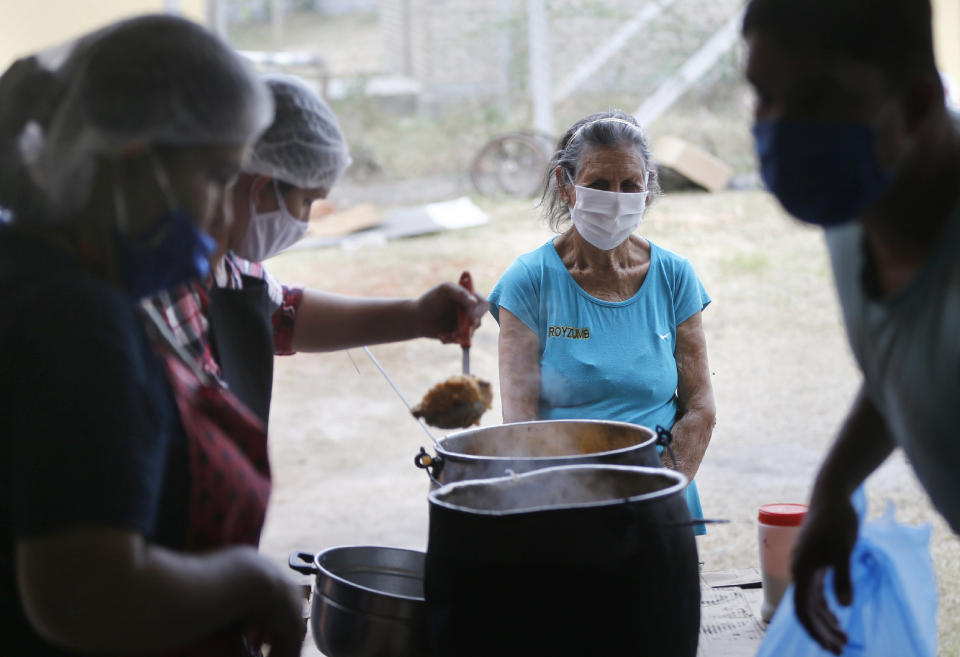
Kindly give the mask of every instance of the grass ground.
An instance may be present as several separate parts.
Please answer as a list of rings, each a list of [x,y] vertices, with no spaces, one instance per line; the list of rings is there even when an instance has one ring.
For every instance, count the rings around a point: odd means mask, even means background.
[[[730,524],[715,526],[698,543],[705,570],[757,566],[756,509],[765,502],[806,500],[812,478],[858,386],[860,377],[847,348],[820,232],[787,220],[764,193],[729,192],[720,194],[680,193],[664,196],[650,210],[640,233],[691,260],[714,300],[703,316],[720,419],[697,480],[707,516],[731,519]],[[427,524],[426,477],[411,464],[417,448],[430,442],[362,353],[358,351],[278,358],[271,429],[271,448],[276,484],[263,541],[264,552],[284,563],[290,549],[317,551],[329,546],[361,543],[425,548]],[[486,226],[392,242],[382,248],[294,252],[274,259],[269,266],[279,279],[344,293],[364,295],[416,295],[441,280],[455,280],[463,268],[470,268],[478,290],[488,291],[512,259],[549,239],[530,201],[478,202],[492,219]],[[931,508],[904,459],[897,454],[871,478],[868,488],[872,511],[878,514],[891,499],[902,522],[932,524],[931,551],[939,586],[939,655],[960,656],[960,542]],[[409,399],[416,399],[433,383],[459,371],[459,349],[423,340],[372,349]],[[496,323],[488,318],[474,338],[473,371],[497,385]],[[501,422],[498,402],[482,423]],[[317,655],[311,644],[303,654]]]

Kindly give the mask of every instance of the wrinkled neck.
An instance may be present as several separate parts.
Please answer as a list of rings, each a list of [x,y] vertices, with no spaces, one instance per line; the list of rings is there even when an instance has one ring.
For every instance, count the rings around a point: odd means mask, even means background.
[[[645,244],[645,240],[635,235],[631,235],[623,242],[613,249],[605,251],[597,248],[581,236],[575,227],[572,227],[556,239],[555,246],[563,261],[569,268],[582,271],[611,272],[621,271],[637,264],[636,250],[638,246]]]

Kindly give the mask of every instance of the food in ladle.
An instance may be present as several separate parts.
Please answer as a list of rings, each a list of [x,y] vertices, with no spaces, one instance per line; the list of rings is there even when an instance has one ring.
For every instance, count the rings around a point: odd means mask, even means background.
[[[411,409],[414,416],[425,420],[428,424],[440,428],[460,428],[478,424],[483,413],[492,407],[492,391],[490,383],[471,375],[460,374],[452,377],[432,387],[418,404]]]

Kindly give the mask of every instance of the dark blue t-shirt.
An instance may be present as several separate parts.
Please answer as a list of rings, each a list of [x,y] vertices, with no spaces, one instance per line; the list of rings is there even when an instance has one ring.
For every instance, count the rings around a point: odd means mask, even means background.
[[[88,274],[66,253],[8,226],[0,226],[0,462],[0,642],[14,655],[69,655],[38,638],[24,618],[16,587],[14,556],[16,540],[44,536],[75,527],[108,527],[137,531],[158,544],[176,548],[182,545],[187,507],[187,471],[186,442],[160,360],[149,345],[133,302],[112,286]]]

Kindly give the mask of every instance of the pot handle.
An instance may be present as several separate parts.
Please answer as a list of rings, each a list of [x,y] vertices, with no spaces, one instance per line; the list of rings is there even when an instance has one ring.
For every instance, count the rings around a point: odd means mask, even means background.
[[[660,425],[656,425],[656,429],[657,439],[656,444],[663,447],[667,450],[672,462],[674,470],[678,470],[677,462],[672,447],[673,437],[671,431]]]
[[[669,528],[692,526],[698,524],[730,524],[730,519],[702,518],[692,518],[692,520],[667,523],[660,524],[662,527]]]
[[[441,473],[444,463],[443,457],[439,455],[432,456],[426,452],[425,448],[421,446],[419,451],[414,458],[414,463],[417,467],[426,471],[432,483],[438,487],[442,486],[441,482],[437,478]]]
[[[291,569],[302,574],[309,575],[314,575],[319,572],[317,568],[314,564],[314,554],[302,551],[292,551],[289,556],[288,565]]]

